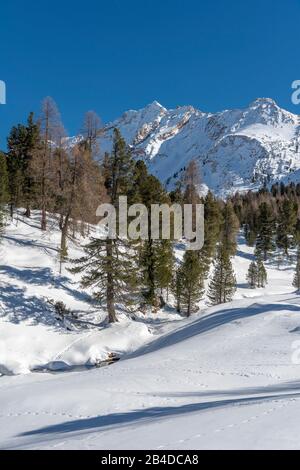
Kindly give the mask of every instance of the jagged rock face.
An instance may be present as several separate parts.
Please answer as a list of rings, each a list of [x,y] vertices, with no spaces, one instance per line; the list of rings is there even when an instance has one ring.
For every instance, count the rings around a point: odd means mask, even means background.
[[[298,116],[280,108],[271,98],[260,98],[252,102],[246,109],[228,110],[213,114],[199,111],[190,106],[179,107],[170,111],[155,102],[138,111],[128,111],[115,121],[107,125],[99,143],[102,152],[110,151],[112,143],[112,129],[117,126],[137,157],[145,160],[151,172],[170,188],[182,174],[189,161],[193,158],[197,160],[206,186],[221,196],[239,190],[255,189],[265,182],[271,183],[280,180],[297,180],[300,173],[300,145],[298,146],[300,123]]]

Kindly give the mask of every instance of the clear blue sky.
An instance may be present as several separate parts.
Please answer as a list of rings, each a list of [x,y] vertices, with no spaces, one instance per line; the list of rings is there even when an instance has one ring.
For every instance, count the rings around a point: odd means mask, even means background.
[[[300,0],[254,0],[248,1],[226,0],[109,0],[69,1],[65,0],[37,1],[13,0],[0,4],[0,79],[7,83],[7,104],[0,107],[0,147],[5,147],[5,137],[12,124],[24,120],[30,110],[38,110],[43,97],[51,95],[59,106],[66,127],[71,135],[78,132],[84,111],[95,109],[105,122],[119,116],[124,111],[131,108],[139,108],[156,99],[168,108],[189,103],[205,111],[213,111],[244,106],[257,97],[266,96],[272,97],[282,106],[300,114],[300,106],[291,105],[291,82],[300,78]]]

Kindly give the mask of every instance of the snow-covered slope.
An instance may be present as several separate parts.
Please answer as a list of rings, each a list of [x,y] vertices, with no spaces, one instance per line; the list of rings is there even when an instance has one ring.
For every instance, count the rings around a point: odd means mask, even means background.
[[[227,110],[214,114],[202,112],[190,106],[179,107],[168,111],[156,101],[138,111],[128,111],[115,121],[107,126],[99,140],[102,153],[110,150],[112,141],[112,129],[117,126],[128,143],[132,146],[134,154],[147,162],[150,171],[171,187],[191,159],[197,159],[205,184],[217,193],[221,195],[235,191],[259,187],[265,182],[274,182],[288,176],[300,168],[300,148],[297,143],[300,125],[299,117],[282,109],[271,98],[260,98],[249,104],[248,108],[237,110]]]
[[[111,367],[91,371],[54,375],[31,375],[0,378],[1,421],[0,448],[5,449],[114,449],[150,448],[154,449],[265,448],[286,448],[299,449],[300,413],[300,388],[299,365],[292,362],[292,356],[297,348],[299,361],[299,298],[292,294],[233,301],[228,305],[208,310],[205,315],[186,322],[168,334]]]
[[[26,373],[35,368],[58,360],[70,366],[84,366],[106,358],[109,351],[121,354],[134,350],[151,337],[148,326],[140,322],[134,322],[121,312],[119,312],[120,324],[109,326],[103,324],[107,313],[98,305],[93,305],[91,296],[79,288],[79,276],[71,275],[64,266],[61,276],[59,272],[58,250],[60,239],[57,221],[49,217],[49,232],[40,232],[40,215],[36,211],[30,221],[19,214],[17,220],[7,226],[0,245],[1,264],[0,269],[0,373]],[[64,301],[67,307],[78,316],[78,320],[73,322],[68,321],[64,324],[55,318],[55,313],[48,301]],[[69,258],[78,258],[84,254],[80,246],[89,240],[79,239],[69,242]]]
[[[189,319],[180,319],[170,309],[150,318],[133,322],[122,316],[118,326],[98,328],[94,323],[89,330],[67,331],[53,319],[44,297],[64,300],[69,307],[81,313],[87,312],[92,323],[101,321],[101,311],[91,312],[89,304],[78,288],[78,281],[66,271],[59,277],[57,262],[58,232],[53,221],[53,231],[44,237],[37,227],[37,219],[29,223],[21,217],[18,223],[9,226],[2,245],[1,287],[0,296],[2,311],[0,322],[0,361],[8,367],[14,362],[16,372],[28,371],[30,367],[55,359],[79,365],[92,358],[100,358],[110,350],[119,352],[123,359],[110,367],[64,373],[34,373],[0,377],[0,448],[98,449],[105,448],[199,449],[204,448],[299,448],[300,416],[300,298],[292,288],[293,266],[282,264],[279,270],[275,262],[267,265],[269,284],[263,289],[250,290],[244,278],[254,253],[240,238],[234,264],[239,288],[232,303],[210,308],[204,302],[198,314]],[[72,255],[81,254],[75,242],[70,248]]]

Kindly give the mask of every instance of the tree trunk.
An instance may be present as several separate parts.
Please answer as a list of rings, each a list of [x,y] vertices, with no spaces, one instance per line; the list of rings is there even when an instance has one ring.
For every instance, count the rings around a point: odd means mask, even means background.
[[[31,205],[27,204],[26,209],[24,215],[25,217],[30,218],[31,216],[31,211],[30,206]]]
[[[63,228],[63,216],[64,215],[60,214],[59,219],[59,229],[62,230]]]
[[[154,270],[155,272],[154,260],[154,256],[153,243],[152,239],[148,239],[149,247],[149,260],[148,269],[149,289],[149,300],[152,307],[156,307],[157,301],[155,290],[155,277]]]
[[[162,295],[160,295],[159,298],[159,306],[160,308],[164,308],[166,304]]]
[[[80,227],[80,232],[82,237],[84,238],[85,236],[85,224],[82,220],[81,222]]]
[[[42,188],[41,195],[42,207],[41,212],[42,210],[41,219],[41,230],[46,231],[47,226],[46,211],[45,191],[45,163],[44,165],[43,163],[42,185],[41,183]]]
[[[62,253],[66,253],[67,251],[67,239],[69,223],[69,216],[66,216],[64,222],[62,222],[61,229],[61,251]]]
[[[41,230],[46,231],[47,226],[46,219],[46,212],[44,204],[42,208],[41,225]]]
[[[188,302],[187,315],[185,316],[190,317],[191,313],[191,299],[189,295]]]
[[[61,232],[61,251],[62,253],[66,253],[67,251],[67,234],[68,230],[67,229],[68,227],[64,225]]]
[[[60,275],[62,272],[62,265],[67,256],[68,252],[67,251],[67,239],[69,223],[69,216],[66,216],[64,222],[63,220],[63,216],[60,221],[61,223],[61,235],[60,254]]]

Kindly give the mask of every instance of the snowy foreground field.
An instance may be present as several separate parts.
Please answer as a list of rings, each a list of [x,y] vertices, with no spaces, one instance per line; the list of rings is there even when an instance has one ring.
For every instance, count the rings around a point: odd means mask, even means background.
[[[21,219],[8,227],[1,246],[0,289],[0,392],[0,449],[243,449],[300,448],[300,298],[292,287],[293,268],[268,264],[269,285],[264,289],[249,290],[245,277],[253,252],[241,242],[234,263],[239,288],[232,303],[212,308],[204,304],[198,314],[188,320],[182,319],[171,309],[151,315],[147,321],[137,314],[135,322],[121,313],[119,324],[111,326],[100,325],[104,314],[88,302],[88,297],[80,291],[78,281],[64,270],[60,277],[57,255],[59,236],[53,225],[52,235],[41,236],[35,220],[26,222]],[[79,321],[70,332],[56,320],[46,299],[63,300],[69,308],[79,313]],[[105,358],[110,350],[122,356],[118,363],[108,367],[89,369],[85,365]],[[57,362],[74,367],[71,371],[39,373],[30,371],[34,368]],[[79,248],[72,244],[71,257],[80,254]]]

